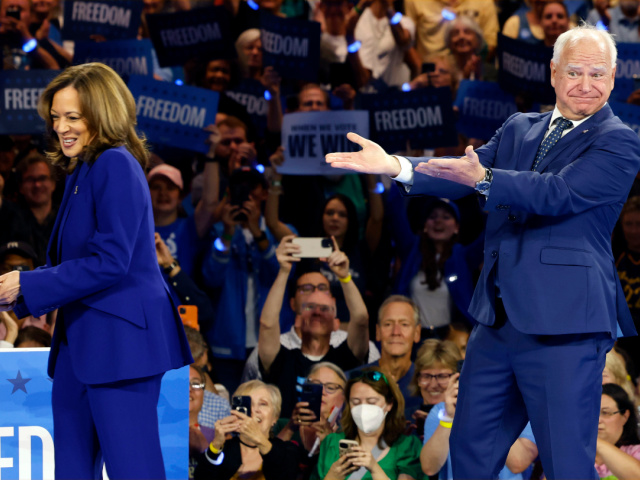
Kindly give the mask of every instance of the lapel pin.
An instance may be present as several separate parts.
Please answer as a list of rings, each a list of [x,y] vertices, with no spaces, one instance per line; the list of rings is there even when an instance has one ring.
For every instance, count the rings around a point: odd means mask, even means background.
[[[78,187],[76,184],[74,194],[77,194],[78,192]]]
[[[583,130],[582,134],[583,132],[583,134],[588,132],[590,130],[586,129],[588,130]]]

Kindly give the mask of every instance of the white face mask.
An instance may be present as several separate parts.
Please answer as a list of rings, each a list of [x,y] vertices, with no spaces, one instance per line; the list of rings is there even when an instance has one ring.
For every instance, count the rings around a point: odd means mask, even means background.
[[[366,434],[374,432],[381,426],[388,412],[385,411],[377,405],[367,404],[361,404],[351,409],[351,415],[359,430]]]

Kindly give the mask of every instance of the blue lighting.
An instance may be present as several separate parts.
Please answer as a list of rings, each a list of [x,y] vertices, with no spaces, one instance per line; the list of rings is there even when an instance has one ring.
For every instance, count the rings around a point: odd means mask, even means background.
[[[264,165],[260,164],[259,163],[256,167],[256,170],[261,173],[264,173],[265,168]]]
[[[599,30],[608,31],[608,27],[600,20],[596,23],[596,28]]]
[[[265,100],[270,101],[272,97],[269,91],[267,90],[264,91],[264,96]]]
[[[226,251],[226,247],[223,242],[221,238],[217,238],[214,242],[214,246],[218,251],[222,252]]]
[[[442,16],[445,20],[450,21],[455,19],[456,18],[456,14],[453,12],[447,9],[443,9],[442,12]]]
[[[24,44],[22,48],[25,53],[28,53],[32,51],[36,48],[38,44],[36,39],[32,37],[32,39],[28,41]]]
[[[411,87],[409,83],[408,82],[404,82],[406,83],[403,83],[401,89],[405,92],[411,91]]]
[[[376,185],[375,189],[375,193],[380,194],[382,194],[385,190],[384,184],[381,182],[377,182]]]
[[[349,45],[348,44],[348,49],[347,47],[349,53],[357,53],[361,46],[361,42],[360,41],[356,41]]]
[[[392,17],[390,20],[390,24],[393,25],[397,25],[401,20],[402,16],[403,16],[401,12],[396,12]]]
[[[259,5],[253,0],[247,0],[247,2],[248,6],[254,10],[258,10],[259,9]]]
[[[174,83],[179,86],[182,86],[184,84],[183,80],[179,79],[176,79]]]

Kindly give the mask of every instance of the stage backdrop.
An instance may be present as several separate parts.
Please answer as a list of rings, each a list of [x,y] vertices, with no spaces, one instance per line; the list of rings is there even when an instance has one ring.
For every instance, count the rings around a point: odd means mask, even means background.
[[[35,348],[31,349],[0,349],[0,480],[28,479],[39,480],[54,479],[54,458],[53,425],[51,406],[51,394],[52,382],[46,374],[49,349]],[[161,443],[168,479],[188,479],[188,367],[168,372],[163,378],[158,409]]]

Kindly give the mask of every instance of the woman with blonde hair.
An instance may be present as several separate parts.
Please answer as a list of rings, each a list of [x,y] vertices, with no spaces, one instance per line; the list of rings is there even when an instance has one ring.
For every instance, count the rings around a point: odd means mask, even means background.
[[[54,379],[52,391],[56,478],[99,478],[104,460],[109,478],[163,479],[165,474],[159,438],[157,408],[162,377],[165,371],[193,363],[180,318],[162,279],[155,252],[152,209],[144,171],[148,156],[144,140],[136,134],[136,106],[132,95],[117,73],[102,63],[91,63],[67,68],[46,87],[40,98],[38,112],[45,120],[49,139],[48,158],[68,173],[65,190],[48,248],[46,266],[32,271],[12,272],[0,277],[0,308],[13,308],[19,319],[32,314],[38,316],[59,308],[47,374]]]
[[[623,358],[613,349],[607,353],[605,363],[602,375],[602,384],[616,384],[623,388],[631,400],[638,406],[638,401],[631,378],[627,370]]]

